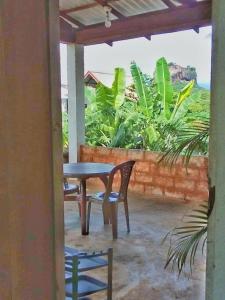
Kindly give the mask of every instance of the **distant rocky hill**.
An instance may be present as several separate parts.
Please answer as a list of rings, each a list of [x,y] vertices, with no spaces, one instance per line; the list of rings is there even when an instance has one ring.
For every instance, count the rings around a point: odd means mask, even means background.
[[[187,82],[193,80],[195,80],[197,84],[197,74],[197,73],[195,68],[193,67],[187,66],[186,68],[178,65],[175,63],[169,63],[169,68],[171,76],[173,83],[182,82]]]

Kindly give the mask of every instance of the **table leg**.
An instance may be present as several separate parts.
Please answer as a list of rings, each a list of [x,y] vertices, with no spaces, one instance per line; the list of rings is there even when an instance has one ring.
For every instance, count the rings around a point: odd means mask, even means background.
[[[81,183],[81,231],[82,235],[88,235],[89,233],[89,229],[87,225],[87,207],[86,190],[86,180],[84,179],[82,179],[80,183]]]
[[[109,207],[108,203],[103,203],[102,209],[103,213],[104,224],[106,224],[104,225],[110,224],[110,205]],[[105,189],[105,190],[107,189],[108,181],[108,177],[106,176],[101,176],[100,178],[103,183],[104,183]]]

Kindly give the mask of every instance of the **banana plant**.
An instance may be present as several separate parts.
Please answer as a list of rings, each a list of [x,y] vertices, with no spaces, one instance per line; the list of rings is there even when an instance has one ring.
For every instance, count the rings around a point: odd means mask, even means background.
[[[105,110],[111,110],[115,112],[116,110],[120,108],[124,101],[125,97],[126,82],[125,79],[125,72],[123,68],[116,68],[115,71],[114,80],[112,86],[113,87],[108,87],[102,83],[100,82],[97,84],[96,89],[96,104],[98,109],[102,111]]]
[[[152,150],[154,145],[158,139],[159,134],[155,125],[155,120],[157,117],[154,108],[154,104],[156,100],[150,83],[135,62],[132,62],[130,67],[133,80],[136,92],[138,97],[138,101],[136,107],[137,112],[140,114],[139,123],[143,125],[139,127],[142,138],[144,147],[147,148],[151,145]],[[144,123],[142,121],[144,117]]]
[[[162,101],[163,112],[165,119],[169,120],[171,115],[170,107],[172,103],[173,99],[173,87],[170,74],[169,68],[165,58],[163,57],[157,61],[156,66],[155,79],[157,84],[158,92],[161,97]]]
[[[173,88],[169,68],[165,58],[161,57],[156,63],[155,77],[151,80],[146,80],[146,75],[142,73],[142,72],[135,62],[131,62],[131,73],[132,75],[136,93],[138,98],[137,109],[141,114],[145,116],[145,124],[140,132],[142,132],[143,144],[147,149],[149,145],[152,150],[161,150],[158,148],[153,148],[160,143],[158,143],[159,139],[164,139],[160,132],[160,128],[164,123],[169,124],[176,121],[178,115],[180,117],[186,113],[188,108],[185,105],[191,93],[195,83],[194,81],[189,82],[184,88],[180,90],[177,96]]]
[[[121,112],[121,107],[123,106],[125,99],[125,87],[126,89],[125,73],[124,69],[120,68],[116,68],[113,83],[111,87],[109,87],[101,83],[98,83],[95,91],[96,95],[95,99],[91,103],[86,110],[86,127],[87,139],[90,141],[96,142],[97,145],[116,147],[124,145],[126,142],[126,135],[125,116]]]

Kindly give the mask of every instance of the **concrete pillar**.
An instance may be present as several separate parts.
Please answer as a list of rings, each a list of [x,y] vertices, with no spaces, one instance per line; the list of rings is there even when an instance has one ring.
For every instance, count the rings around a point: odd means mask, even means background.
[[[0,134],[1,138],[0,159],[0,233],[1,240],[0,253],[0,299],[32,300],[55,299],[60,300],[64,299],[64,278],[63,255],[64,240],[63,217],[62,164],[60,87],[59,72],[59,49],[58,0],[41,0],[37,1],[23,0],[19,1],[3,0],[0,4],[0,98],[1,105],[0,114]]]
[[[211,114],[210,149],[209,157],[210,161],[209,173],[211,180],[211,186],[215,186],[215,202],[213,211],[209,219],[207,251],[206,293],[206,300],[218,300],[225,299],[225,130],[225,73],[225,60],[224,56],[225,50],[225,37],[224,33],[225,29],[225,0],[218,0],[216,1],[212,1],[213,10],[212,19],[213,32],[212,39],[212,65],[211,88]]]
[[[67,59],[68,81],[68,118],[69,140],[69,162],[75,162],[79,161],[79,153],[80,145],[85,143],[85,139],[84,112],[85,108],[84,85],[84,47],[81,45],[68,44],[67,49]]]

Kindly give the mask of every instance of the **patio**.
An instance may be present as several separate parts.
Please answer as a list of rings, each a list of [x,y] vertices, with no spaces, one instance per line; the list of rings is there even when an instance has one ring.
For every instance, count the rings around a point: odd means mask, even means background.
[[[126,227],[123,206],[121,203],[119,210],[119,217],[118,240],[112,241],[112,233],[109,225],[104,228],[101,209],[99,205],[93,205],[91,217],[90,232],[89,236],[81,236],[78,210],[77,203],[71,202],[65,202],[65,241],[66,245],[72,246],[81,250],[90,251],[106,249],[113,246],[114,254],[113,287],[113,299],[133,300],[138,298],[152,300],[154,299],[165,300],[177,299],[182,300],[204,300],[205,271],[205,261],[201,254],[197,255],[196,262],[192,277],[188,278],[188,272],[183,275],[178,279],[177,273],[164,270],[164,265],[169,243],[168,241],[162,245],[161,243],[168,230],[181,223],[183,216],[191,210],[196,204],[196,203],[179,200],[175,201],[161,200],[158,198],[151,198],[144,197],[137,193],[130,192],[129,201],[131,228],[130,234],[126,234]],[[93,193],[95,190],[92,184],[89,184],[89,193]],[[101,269],[97,274],[100,278],[106,271]],[[100,299],[102,294],[97,294],[91,299]],[[104,299],[104,293],[101,298]]]

